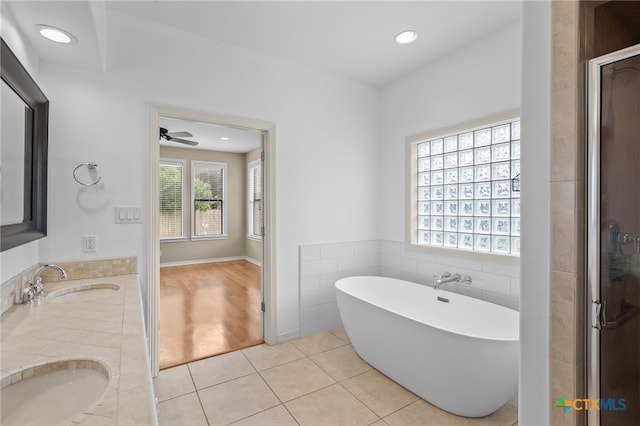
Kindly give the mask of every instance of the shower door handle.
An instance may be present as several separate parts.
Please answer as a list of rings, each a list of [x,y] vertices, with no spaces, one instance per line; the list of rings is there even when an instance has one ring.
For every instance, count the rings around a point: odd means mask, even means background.
[[[593,312],[592,327],[599,330],[603,329],[606,325],[606,300],[598,301],[600,300],[595,300],[591,302],[593,307],[592,312]]]

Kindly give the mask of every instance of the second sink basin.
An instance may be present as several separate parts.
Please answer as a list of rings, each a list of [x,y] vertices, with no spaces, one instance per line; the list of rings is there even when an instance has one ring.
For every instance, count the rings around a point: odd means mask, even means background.
[[[3,385],[1,396],[1,415],[0,424],[5,425],[37,425],[65,423],[82,414],[96,404],[107,388],[109,380],[109,373],[103,364],[97,361],[78,359],[53,362],[24,370],[2,379]],[[5,382],[11,383],[5,386]]]
[[[92,283],[90,284],[83,284],[65,288],[51,292],[46,296],[46,300],[53,302],[60,303],[83,300],[82,301],[103,297],[120,290],[120,285],[109,283]]]

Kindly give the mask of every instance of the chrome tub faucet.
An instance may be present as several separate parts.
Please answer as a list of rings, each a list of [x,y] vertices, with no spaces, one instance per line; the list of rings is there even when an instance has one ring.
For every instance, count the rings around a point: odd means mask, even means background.
[[[33,301],[38,298],[42,297],[44,293],[44,287],[42,281],[41,274],[45,271],[49,269],[53,269],[57,270],[61,279],[67,278],[67,274],[65,270],[61,267],[57,265],[53,264],[48,264],[38,268],[34,274],[34,278],[32,283],[28,287],[23,290],[22,301],[24,303],[28,303]]]
[[[441,284],[447,283],[450,282],[460,282],[462,278],[460,274],[458,273],[452,274],[449,272],[445,272],[437,279],[433,288],[436,290],[438,290]]]

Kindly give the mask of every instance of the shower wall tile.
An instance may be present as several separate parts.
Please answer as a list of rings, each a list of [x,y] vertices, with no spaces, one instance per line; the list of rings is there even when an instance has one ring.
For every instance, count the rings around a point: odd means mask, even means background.
[[[550,378],[550,403],[553,404],[557,401],[558,397],[563,397],[569,399],[573,399],[575,394],[576,376],[576,371],[573,365],[564,363],[555,359],[551,359],[549,364]],[[556,426],[562,426],[577,425],[576,410],[571,410],[565,415],[562,410],[556,409],[550,409],[550,424]]]
[[[578,98],[578,90],[576,86],[557,90],[557,96],[553,96],[551,108],[555,111],[551,118],[551,156],[550,173],[552,182],[575,180],[577,177],[577,168],[578,162],[583,160],[578,158],[578,153],[577,134],[578,130],[577,126],[568,126],[567,123],[577,123],[577,118],[578,108],[576,101]]]
[[[577,269],[576,263],[577,247],[577,233],[583,231],[576,228],[576,194],[575,189],[576,185],[576,181],[564,181],[562,182],[551,182],[550,186],[551,206],[551,222],[552,226],[551,233],[551,270],[565,272],[576,273]]]
[[[577,284],[575,274],[552,271],[551,276],[551,287],[550,292],[553,296],[551,302],[550,353],[550,357],[559,361],[569,364],[575,364],[576,350],[575,344],[576,340],[576,330],[575,299],[576,293],[575,288]]]
[[[584,229],[585,202],[584,198],[585,144],[584,126],[585,104],[585,74],[583,65],[586,46],[580,45],[585,41],[589,43],[584,31],[589,24],[586,14],[587,2],[551,1],[551,135],[550,182],[551,228],[550,278],[549,375],[550,397],[557,400],[560,395],[569,398],[586,395],[585,385],[582,379],[585,355],[584,342],[585,320],[581,314],[584,309],[585,286],[583,253],[585,248]],[[553,409],[550,413],[549,423],[553,425],[583,425],[584,417],[572,410],[565,415],[561,410]]]
[[[553,92],[568,88],[576,88],[578,85],[578,77],[577,66],[579,59],[579,33],[577,24],[579,11],[578,2],[560,1],[551,1],[551,15],[552,35],[557,43],[552,43],[551,68],[555,71],[570,71],[552,75],[551,83]]]

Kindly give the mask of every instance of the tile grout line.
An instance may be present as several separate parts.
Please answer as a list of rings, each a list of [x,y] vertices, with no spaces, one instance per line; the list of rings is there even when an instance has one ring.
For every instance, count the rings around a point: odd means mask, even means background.
[[[194,378],[193,380],[193,375],[190,368],[189,367],[189,363],[185,364],[195,390],[196,396],[200,405],[200,407],[204,416],[205,420],[209,426],[211,425],[211,423],[208,418],[207,414],[205,410],[197,388],[195,382]]]
[[[270,390],[280,403],[279,405],[282,406],[296,423],[296,424],[301,425],[298,421],[275,391],[266,380],[262,375],[262,372],[255,367],[251,362],[245,353],[243,351],[243,354],[245,357],[254,368],[260,378],[265,384],[269,390]],[[277,404],[276,406],[268,408],[259,412],[246,417],[247,418],[274,408],[278,406]],[[275,366],[269,368],[274,368],[279,366],[288,364],[305,358],[300,358],[295,360]],[[261,371],[265,371],[269,369],[265,369]]]

